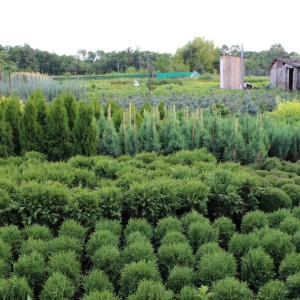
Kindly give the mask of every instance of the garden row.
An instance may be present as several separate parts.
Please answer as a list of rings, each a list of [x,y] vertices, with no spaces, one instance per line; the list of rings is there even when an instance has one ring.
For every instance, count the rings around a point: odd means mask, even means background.
[[[125,155],[115,159],[102,156],[83,157],[75,156],[64,162],[48,163],[44,154],[28,151],[24,156],[4,158],[0,161],[1,222],[0,235],[0,297],[4,299],[26,299],[27,295],[34,299],[50,300],[63,299],[131,299],[170,299],[187,300],[196,299],[202,292],[208,297],[205,286],[213,293],[212,299],[236,300],[259,299],[297,299],[300,288],[300,209],[299,185],[300,164],[267,157],[259,170],[230,162],[218,164],[215,157],[202,148],[192,151],[183,150],[167,156],[158,156],[154,153],[142,153],[132,157]]]
[[[184,149],[192,150],[205,147],[220,161],[232,161],[244,164],[255,163],[261,164],[266,156],[275,156],[283,160],[297,161],[300,155],[300,133],[297,115],[288,124],[285,119],[272,117],[273,113],[266,115],[251,116],[247,114],[239,117],[231,116],[228,108],[223,104],[216,104],[210,109],[198,109],[191,114],[189,107],[177,111],[175,106],[168,110],[162,101],[157,107],[152,107],[147,101],[140,110],[130,103],[127,109],[122,108],[114,101],[107,103],[105,107],[101,107],[98,101],[94,100],[88,103],[81,101],[77,102],[72,94],[67,93],[58,95],[52,103],[46,103],[41,91],[33,92],[24,106],[17,97],[13,96],[2,98],[0,105],[0,157],[7,157],[13,155],[19,155],[28,151],[36,151],[46,154],[48,159],[52,161],[66,160],[72,156],[79,155],[91,156],[96,155],[105,155],[116,157],[124,154],[133,155],[144,152],[154,152],[158,154],[168,155]],[[290,102],[300,106],[296,100]]]

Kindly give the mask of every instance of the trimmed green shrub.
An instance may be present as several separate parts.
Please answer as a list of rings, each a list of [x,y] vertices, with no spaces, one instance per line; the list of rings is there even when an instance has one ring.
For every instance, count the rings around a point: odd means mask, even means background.
[[[151,280],[154,282],[161,282],[161,278],[156,263],[152,261],[144,262],[146,261],[140,261],[138,262],[134,262],[125,265],[121,271],[120,285],[121,287],[120,291],[123,297],[128,297],[127,296],[136,292],[138,288],[140,281],[144,279],[147,280]]]
[[[208,199],[209,187],[205,184],[199,180],[189,179],[185,179],[180,181],[177,187],[177,199],[179,207],[178,210],[178,214],[182,214],[190,211],[194,209],[195,210],[202,214],[207,214],[207,203]]]
[[[120,269],[122,265],[121,254],[119,250],[116,246],[102,246],[96,250],[94,254],[91,258],[92,264],[92,268],[95,269],[100,269],[104,271],[108,276],[110,280],[113,284],[116,284],[118,280],[120,272]]]
[[[85,276],[83,280],[83,284],[84,290],[87,295],[94,291],[106,291],[113,292],[114,290],[112,283],[110,282],[107,274],[102,270],[92,270]]]
[[[293,206],[292,212],[292,216],[295,217],[300,218],[300,206],[295,206],[294,208]]]
[[[245,282],[241,282],[233,277],[228,277],[217,281],[213,283],[211,291],[214,295],[214,299],[231,300],[253,300],[254,298],[253,292],[248,288],[246,283]]]
[[[228,244],[232,236],[235,232],[236,230],[236,226],[230,218],[223,216],[216,219],[215,220],[212,225],[214,227],[212,228],[217,228],[219,231],[219,238],[218,236],[219,243],[223,249],[228,249]]]
[[[0,278],[7,278],[10,274],[10,263],[1,258],[1,253],[0,256]]]
[[[58,232],[60,237],[62,236],[68,237],[75,238],[83,245],[85,242],[86,237],[87,229],[76,221],[71,219],[67,219],[69,220],[65,220],[60,227]]]
[[[288,194],[292,201],[292,205],[295,206],[299,206],[300,204],[300,189],[299,185],[288,183],[283,185],[282,184],[281,189],[284,191]]]
[[[90,294],[83,297],[82,300],[120,300],[120,298],[119,297],[114,295],[112,292],[108,291],[102,291],[104,292],[98,291],[94,291],[90,293]]]
[[[54,253],[61,252],[74,251],[78,258],[82,255],[83,249],[83,245],[79,242],[77,238],[70,237],[66,236],[58,236],[49,241],[47,241],[47,248],[48,254],[52,254]]]
[[[197,222],[210,224],[210,220],[198,212],[194,210],[191,210],[193,211],[184,214],[180,219],[185,233],[188,233],[189,227],[191,224]]]
[[[80,263],[75,253],[76,252],[70,251],[66,252],[61,252],[53,253],[50,257],[48,263],[49,273],[52,274],[56,272],[60,272],[66,276],[72,281],[74,285],[78,287],[79,286],[80,276]]]
[[[219,234],[219,229],[214,227],[208,223],[204,222],[198,222],[200,221],[192,223],[189,227],[188,232],[188,238],[190,245],[191,245],[194,252],[195,253],[201,245],[202,245],[209,242],[218,242]]]
[[[280,264],[278,274],[279,272],[279,278],[283,280],[287,280],[285,279],[290,275],[292,275],[298,272],[300,272],[300,253],[297,253],[293,252],[288,254],[287,254]]]
[[[291,216],[291,212],[290,209],[289,209],[281,208],[283,209],[279,209],[273,212],[268,213],[268,218],[270,223],[270,227],[277,228],[282,221],[287,217]]]
[[[105,246],[111,246],[118,247],[120,241],[118,236],[114,234],[109,230],[100,230],[93,232],[90,237],[86,244],[86,252],[89,257],[91,257],[94,255],[98,248]]]
[[[178,296],[178,300],[194,300],[198,298],[199,298],[199,290],[196,288],[192,286],[183,286]]]
[[[139,299],[148,300],[172,300],[173,296],[172,292],[168,291],[166,291],[164,285],[160,282],[154,282],[151,280],[142,280],[138,285],[137,291],[133,294],[128,296],[127,300],[141,300]]]
[[[300,231],[300,219],[296,217],[291,216],[286,218],[279,224],[278,229],[288,234],[292,235],[299,231]]]
[[[156,261],[156,255],[155,255],[153,247],[150,241],[136,241],[136,242],[129,243],[131,244],[125,246],[122,253],[122,261],[125,265],[126,264],[133,262],[137,262],[141,260],[149,261]]]
[[[270,280],[270,281],[261,286],[258,291],[257,296],[257,300],[282,300],[287,299],[287,290],[286,286],[283,281],[277,280]]]
[[[161,240],[161,245],[167,245],[181,243],[188,243],[188,240],[186,236],[182,233],[177,231],[171,231],[173,230],[169,231],[168,231]]]
[[[13,212],[12,207],[14,206],[13,201],[11,197],[8,192],[0,188],[0,226],[4,226],[7,224],[11,224],[13,219],[15,219],[15,217],[13,217]]]
[[[180,290],[185,286],[192,286],[193,284],[194,273],[192,268],[187,267],[183,266],[173,266],[175,267],[171,270],[169,275],[166,281],[166,288],[172,290],[175,294],[179,294]]]
[[[23,277],[20,278],[14,275],[13,276],[7,279],[1,279],[0,277],[0,299],[27,300],[29,295],[33,300],[33,292],[31,288],[29,286],[27,280]]]
[[[30,238],[22,242],[20,248],[20,255],[28,255],[32,253],[33,252],[37,252],[44,256],[45,258],[49,255],[48,242],[40,239],[34,239],[30,237]]]
[[[281,162],[279,158],[277,157],[267,157],[264,161],[261,166],[261,169],[264,170],[270,171],[275,169],[279,170],[283,170],[283,167]]]
[[[69,185],[68,183],[69,188],[79,187],[89,189],[95,189],[97,186],[98,181],[94,171],[78,168],[73,168],[72,171],[70,178]]]
[[[37,252],[33,252],[30,254],[26,255],[21,255],[17,261],[13,265],[14,274],[19,277],[25,277],[30,287],[36,292],[40,291],[41,288],[47,276],[47,270],[46,266],[45,259],[42,254]]]
[[[291,236],[279,230],[274,229],[269,232],[262,237],[261,244],[267,254],[268,253],[273,259],[276,267],[276,271],[278,269],[279,265],[286,255],[290,253],[295,251],[295,247],[291,240],[292,238]]]
[[[77,153],[77,155],[70,157],[67,163],[69,165],[73,168],[71,169],[81,169],[92,170],[94,167],[95,161],[95,157],[79,155]]]
[[[152,239],[153,233],[153,229],[151,224],[144,218],[136,219],[138,218],[130,218],[124,230],[124,238],[126,239],[130,233],[137,231],[139,231],[144,235],[150,240]]]
[[[292,238],[292,242],[295,246],[296,248],[296,252],[300,252],[300,233],[299,231],[295,233]]]
[[[281,208],[291,209],[292,207],[292,201],[290,197],[289,197],[287,193],[280,189],[275,187],[268,187],[263,189],[263,191],[260,202],[259,207],[262,211],[267,212],[272,212],[276,211]]]
[[[164,279],[168,278],[169,272],[176,266],[174,265],[181,266],[192,267],[194,264],[194,258],[191,246],[186,243],[177,243],[179,244],[162,245],[158,248],[157,255],[158,265],[163,278]]]
[[[255,229],[258,229],[269,226],[269,222],[267,214],[264,212],[258,210],[256,211],[251,211],[246,214],[242,219],[241,224],[241,233],[249,233]]]
[[[146,243],[149,242],[149,239],[139,231],[135,231],[135,232],[130,233],[126,238],[124,242],[124,243],[126,246],[132,243],[138,242],[142,242]]]
[[[159,245],[160,243],[162,238],[170,231],[174,231],[183,232],[181,222],[177,217],[173,216],[169,216],[161,219],[158,221],[154,230],[154,236],[155,240]]]
[[[115,220],[109,219],[104,218],[96,222],[95,227],[95,231],[102,230],[109,230],[114,234],[120,237],[121,237],[122,225],[120,221],[119,220]]]
[[[204,255],[213,253],[218,252],[222,252],[224,251],[220,246],[218,243],[214,242],[208,242],[210,243],[206,243],[200,246],[198,250],[195,254],[195,257],[196,265]]]
[[[30,238],[35,239],[39,239],[45,241],[51,240],[53,238],[53,234],[48,226],[44,225],[36,224],[31,224],[33,225],[28,225],[23,228],[22,231],[23,238],[26,240]]]
[[[12,250],[12,248],[10,244],[3,241],[1,237],[0,240],[0,257],[4,262],[8,262],[12,261],[13,257]]]
[[[21,232],[17,226],[15,225],[7,225],[3,227],[0,227],[0,239],[4,242],[10,245],[12,250],[13,255],[15,255],[19,252],[19,248],[22,241],[22,236]]]
[[[259,236],[253,233],[245,234],[234,233],[229,243],[229,247],[228,248],[229,252],[233,254],[237,260],[238,263],[240,264],[242,257],[251,249],[257,248],[261,246],[261,242]]]
[[[291,299],[299,297],[300,293],[300,272],[298,272],[294,274],[287,277],[286,282],[286,284],[288,292],[288,298]]]
[[[197,265],[197,269],[195,273],[195,282],[197,286],[204,285],[211,285],[215,281],[226,278],[226,277],[230,276],[234,277],[237,271],[237,266],[236,261],[233,255],[224,251],[217,252],[211,253],[206,254],[201,257]]]
[[[113,157],[101,156],[97,156],[97,158],[93,166],[93,169],[95,173],[98,178],[105,178],[113,180],[116,180],[118,177],[118,172],[120,167],[118,162],[117,160],[112,158]]]
[[[291,179],[287,178],[280,178],[276,181],[275,186],[275,187],[279,188],[283,190],[282,187],[284,185],[291,184],[294,182]]]
[[[40,295],[40,300],[72,300],[75,293],[75,287],[73,282],[65,275],[60,272],[53,272],[47,280]]]
[[[266,283],[273,278],[275,274],[274,270],[275,268],[273,260],[270,255],[265,252],[262,248],[257,248],[255,249],[250,249],[245,256],[242,257],[241,266],[241,270],[240,274],[241,280],[247,282],[250,288],[256,293],[261,286]]]

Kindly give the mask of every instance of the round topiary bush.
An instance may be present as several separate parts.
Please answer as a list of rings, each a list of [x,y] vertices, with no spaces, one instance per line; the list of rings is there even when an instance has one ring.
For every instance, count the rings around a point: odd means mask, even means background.
[[[258,291],[257,296],[257,300],[282,300],[287,299],[287,290],[286,286],[283,281],[277,280],[270,280],[270,281],[261,286]]]
[[[192,268],[183,266],[175,266],[170,272],[170,273],[166,281],[166,288],[172,290],[175,294],[179,294],[180,290],[185,286],[191,286],[193,285],[193,281],[194,273]]]
[[[71,219],[66,219],[61,225],[58,232],[59,236],[63,236],[68,237],[75,238],[83,245],[85,242],[86,237],[87,229],[76,221]]]
[[[81,299],[84,300],[120,300],[120,298],[112,293],[113,292],[105,291],[94,291],[89,294],[90,295],[86,295]]]
[[[100,270],[92,270],[84,277],[83,281],[83,285],[86,296],[87,295],[94,291],[102,291],[100,292],[106,291],[113,292],[114,290],[113,285],[109,280],[108,276],[107,275],[104,271]]]
[[[300,231],[300,219],[296,217],[290,216],[286,218],[279,224],[278,229],[290,235],[293,235],[299,231]]]
[[[26,240],[30,238],[35,239],[39,239],[45,241],[51,240],[54,237],[53,234],[48,226],[44,225],[36,224],[31,224],[33,225],[28,225],[23,228],[22,231],[22,235],[24,240]]]
[[[290,275],[292,275],[298,272],[300,272],[300,253],[293,252],[288,254],[287,254],[280,264],[278,274],[279,272],[279,278],[283,280],[287,280],[285,279]]]
[[[4,242],[10,245],[12,250],[13,255],[17,255],[19,252],[19,248],[22,241],[22,236],[21,232],[17,226],[15,225],[7,225],[3,227],[0,227],[0,239]]]
[[[252,291],[248,288],[246,283],[245,282],[241,282],[233,277],[227,277],[225,278],[217,281],[213,283],[211,291],[213,294],[215,299],[230,300],[253,300],[254,296]]]
[[[228,249],[228,245],[229,241],[234,233],[236,232],[236,226],[233,222],[229,217],[222,216],[222,217],[217,218],[213,223],[212,225],[213,227],[218,229],[219,231],[219,243],[223,249]]]
[[[124,246],[128,245],[132,243],[138,242],[138,241],[147,243],[149,240],[143,233],[139,231],[135,231],[135,232],[130,233],[126,238],[124,242]]]
[[[136,231],[139,231],[144,235],[150,240],[152,239],[153,234],[153,230],[152,226],[147,220],[142,218],[138,219],[134,218],[130,218],[124,230],[124,238],[126,239],[129,234]]]
[[[288,194],[292,201],[292,205],[295,206],[299,206],[300,204],[300,186],[295,184],[289,183],[282,185],[281,188],[284,191]]]
[[[268,216],[270,227],[277,228],[282,221],[287,217],[291,216],[291,211],[292,210],[283,208],[284,209],[279,209],[273,212],[268,213]]]
[[[288,194],[281,189],[274,187],[268,187],[263,189],[263,191],[259,205],[260,210],[261,210],[265,212],[272,212],[276,211],[281,208],[291,209],[292,207],[292,201]]]
[[[119,220],[107,219],[102,219],[98,221],[97,221],[95,225],[95,231],[102,230],[109,230],[116,235],[120,237],[121,237],[122,225],[120,221]]]
[[[12,250],[11,245],[5,242],[1,239],[0,240],[0,257],[4,262],[8,262],[12,261],[13,256],[12,254]]]
[[[195,222],[206,223],[210,224],[210,220],[198,212],[194,210],[190,211],[192,212],[185,213],[180,219],[182,224],[183,230],[184,228],[184,233],[188,233],[188,230],[190,225]]]
[[[255,229],[258,229],[269,226],[269,221],[267,217],[267,214],[264,212],[258,210],[256,211],[251,211],[246,214],[242,219],[241,224],[241,233],[249,233]]]
[[[275,169],[279,170],[283,170],[283,167],[281,162],[279,158],[275,157],[267,157],[264,161],[262,165],[261,164],[261,169],[264,170],[270,171]]]
[[[194,300],[199,298],[199,291],[196,287],[188,285],[183,287],[182,288],[178,296],[178,300]]]
[[[29,238],[28,240],[24,240],[21,244],[20,249],[20,255],[28,255],[33,252],[37,252],[44,256],[43,257],[47,258],[49,254],[48,243],[49,242],[39,239],[35,239]]]
[[[286,284],[288,292],[288,298],[291,299],[297,299],[298,296],[299,298],[300,292],[300,272],[298,272],[292,275],[289,275],[286,280]]]
[[[168,231],[164,236],[161,241],[161,245],[165,245],[181,243],[188,243],[188,239],[187,238],[183,233],[176,231]]]
[[[1,257],[0,260],[0,278],[7,278],[10,274],[11,269],[10,264],[9,262],[4,260]]]
[[[266,283],[274,277],[275,273],[275,268],[273,260],[270,255],[265,252],[262,248],[258,248],[254,249],[250,249],[245,256],[242,257],[241,266],[241,270],[240,274],[241,280],[247,282],[250,288],[256,293],[261,286]]]
[[[210,243],[206,243],[200,246],[198,250],[195,255],[195,262],[198,263],[203,256],[210,253],[221,252],[225,250],[223,249],[222,249],[218,243],[214,242],[208,242]]]
[[[160,300],[172,300],[173,296],[172,292],[166,290],[164,286],[161,282],[155,282],[151,280],[142,280],[138,285],[137,291],[133,294],[128,296],[127,300],[139,300],[143,299]]]

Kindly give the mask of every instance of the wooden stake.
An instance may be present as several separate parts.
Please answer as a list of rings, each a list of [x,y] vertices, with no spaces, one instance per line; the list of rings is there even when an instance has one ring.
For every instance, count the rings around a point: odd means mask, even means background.
[[[124,145],[125,155],[126,153],[126,122],[125,111],[123,114],[124,129]]]
[[[238,130],[238,119],[236,116],[235,129],[235,134],[237,134]]]

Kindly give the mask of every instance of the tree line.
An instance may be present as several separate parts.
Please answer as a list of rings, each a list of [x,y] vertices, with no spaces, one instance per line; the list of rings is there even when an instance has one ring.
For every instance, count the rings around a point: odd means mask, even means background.
[[[165,53],[160,53],[149,51],[140,51],[140,48],[133,49],[129,47],[122,51],[105,52],[102,50],[91,51],[83,49],[79,49],[75,55],[60,55],[46,51],[31,48],[27,43],[22,46],[4,46],[0,45],[0,72],[6,71],[11,72],[22,71],[37,72],[50,75],[89,75],[94,74],[98,75],[116,72],[122,73],[153,72],[196,71],[200,73],[213,73],[219,71],[220,54],[241,56],[241,49],[239,45],[216,47],[213,41],[206,40],[200,37],[196,37],[181,48],[178,48],[175,54]],[[300,56],[295,52],[288,53],[280,43],[278,44],[273,44],[269,49],[258,52],[252,51],[244,51],[245,64],[246,70],[260,69],[261,70],[267,70],[274,58],[287,55],[294,56]]]

